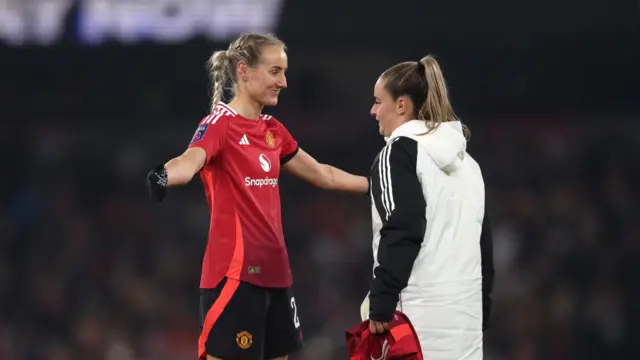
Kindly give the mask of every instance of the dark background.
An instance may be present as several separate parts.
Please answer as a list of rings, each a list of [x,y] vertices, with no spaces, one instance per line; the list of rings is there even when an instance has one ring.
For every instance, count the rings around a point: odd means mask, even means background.
[[[640,257],[639,191],[640,163],[640,29],[638,2],[613,0],[472,1],[283,1],[272,30],[289,45],[289,85],[276,109],[266,109],[287,126],[303,147],[318,160],[364,175],[383,142],[369,113],[376,76],[397,61],[417,60],[428,53],[437,55],[449,84],[455,108],[472,132],[469,151],[483,167],[495,239],[496,277],[494,316],[485,340],[485,358],[498,360],[637,359],[640,353],[634,340],[639,338],[638,284]],[[228,33],[193,36],[172,43],[161,37],[126,42],[119,38],[89,44],[79,30],[85,1],[54,0],[70,3],[59,34],[44,42],[34,40],[43,23],[34,14],[48,14],[46,1],[0,1],[0,254],[0,359],[192,360],[196,355],[199,271],[208,227],[208,211],[199,180],[172,192],[160,206],[149,201],[143,182],[147,169],[182,152],[209,106],[208,81],[204,63],[215,49],[226,47],[243,26]],[[372,264],[369,203],[366,197],[321,191],[283,174],[281,182],[285,235],[289,247],[306,347],[295,359],[325,360],[346,358],[343,331],[359,322],[359,304],[366,293]],[[170,1],[155,21],[156,29],[183,13],[180,1]],[[248,2],[229,16],[267,16]],[[125,15],[140,23],[149,22],[144,9]]]

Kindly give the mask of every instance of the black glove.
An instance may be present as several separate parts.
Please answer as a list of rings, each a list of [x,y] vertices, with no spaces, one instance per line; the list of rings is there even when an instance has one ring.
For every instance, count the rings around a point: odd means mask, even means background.
[[[161,202],[166,195],[167,179],[168,181],[167,169],[161,164],[155,168],[148,172],[146,179],[146,185],[148,189],[150,197],[156,201]]]

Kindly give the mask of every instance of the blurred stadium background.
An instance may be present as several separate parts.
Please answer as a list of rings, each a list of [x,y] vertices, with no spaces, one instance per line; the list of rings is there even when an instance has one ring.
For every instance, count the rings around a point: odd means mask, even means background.
[[[487,0],[311,1],[275,0],[0,0],[0,206],[0,360],[170,360],[195,359],[199,271],[208,225],[208,211],[199,180],[174,192],[159,206],[148,200],[143,178],[151,166],[183,151],[208,107],[208,82],[204,64],[211,52],[245,31],[273,31],[290,46],[289,88],[281,95],[281,105],[271,111],[317,159],[363,175],[383,143],[368,112],[377,75],[391,64],[433,53],[440,59],[459,114],[472,130],[470,151],[483,166],[494,229],[497,276],[492,326],[485,339],[487,360],[640,359],[639,334],[640,214],[638,183],[640,179],[640,39],[638,3],[620,0],[547,0],[527,1]],[[345,359],[344,330],[358,323],[359,305],[367,289],[371,266],[369,205],[366,197],[322,192],[284,174],[281,183],[285,229],[307,348],[293,359],[324,360]]]

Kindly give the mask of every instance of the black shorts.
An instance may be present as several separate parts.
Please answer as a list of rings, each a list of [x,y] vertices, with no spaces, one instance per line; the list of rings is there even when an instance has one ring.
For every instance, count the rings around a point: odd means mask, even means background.
[[[199,359],[206,359],[206,355],[229,360],[240,359],[245,360],[266,360],[290,354],[302,349],[302,334],[293,292],[290,288],[284,289],[263,288],[245,282],[225,278],[215,289],[200,289],[200,325],[201,333],[198,343]]]

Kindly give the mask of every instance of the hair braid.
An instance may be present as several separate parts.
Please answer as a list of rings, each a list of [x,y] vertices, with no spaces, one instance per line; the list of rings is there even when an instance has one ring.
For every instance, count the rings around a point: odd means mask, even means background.
[[[229,59],[227,50],[216,51],[211,57],[208,63],[208,66],[212,83],[212,94],[211,109],[212,111],[222,99],[224,85],[227,80]]]

